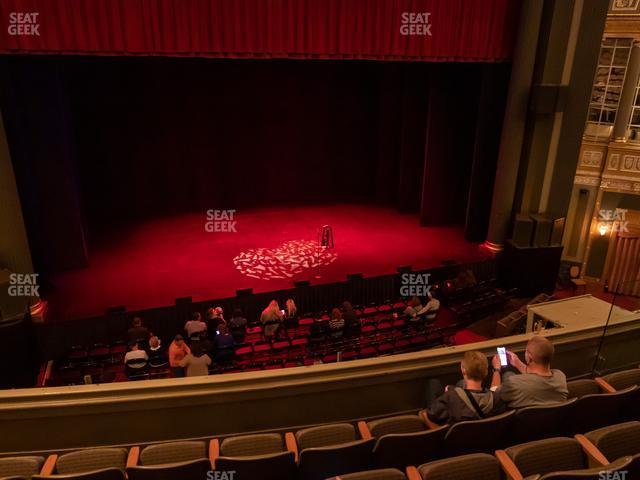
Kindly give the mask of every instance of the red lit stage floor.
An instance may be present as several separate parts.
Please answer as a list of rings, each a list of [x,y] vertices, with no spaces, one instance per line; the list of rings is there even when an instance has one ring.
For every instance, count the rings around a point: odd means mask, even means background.
[[[176,297],[192,296],[195,301],[234,296],[237,289],[253,288],[255,293],[290,288],[294,280],[309,280],[313,283],[327,283],[344,280],[347,273],[362,272],[366,277],[394,273],[397,266],[411,264],[415,269],[439,266],[443,260],[452,259],[463,262],[484,258],[478,245],[465,241],[461,229],[452,227],[420,227],[417,215],[401,214],[390,208],[342,204],[333,205],[242,210],[235,214],[236,232],[206,232],[207,217],[205,212],[149,221],[120,230],[109,237],[102,237],[99,244],[90,245],[90,268],[56,274],[52,279],[53,290],[49,296],[50,310],[48,318],[54,321],[102,314],[107,306],[125,305],[129,311],[173,304]],[[316,280],[312,245],[316,244],[318,228],[325,224],[332,225],[336,247],[322,256],[321,278]]]

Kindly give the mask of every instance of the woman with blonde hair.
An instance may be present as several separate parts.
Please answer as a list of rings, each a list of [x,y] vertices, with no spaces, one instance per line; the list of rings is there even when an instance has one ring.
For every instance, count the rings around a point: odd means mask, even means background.
[[[264,326],[264,333],[265,337],[271,337],[275,334],[283,320],[283,313],[280,308],[278,303],[276,300],[272,300],[269,304],[263,311],[260,317],[260,321]]]
[[[285,305],[284,317],[285,323],[286,328],[293,328],[297,327],[298,319],[297,307],[293,299],[291,298],[286,300]]]

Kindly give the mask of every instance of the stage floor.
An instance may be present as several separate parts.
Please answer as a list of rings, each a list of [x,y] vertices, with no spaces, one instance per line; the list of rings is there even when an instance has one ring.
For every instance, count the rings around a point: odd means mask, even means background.
[[[123,305],[130,311],[173,304],[176,297],[191,296],[196,301],[234,296],[237,289],[253,288],[256,293],[288,288],[297,280],[310,280],[313,284],[343,281],[347,273],[362,272],[366,277],[394,273],[397,265],[412,265],[416,269],[439,266],[443,260],[450,259],[463,262],[481,259],[485,256],[478,245],[465,241],[461,227],[420,227],[417,215],[400,213],[390,208],[342,204],[320,206],[269,208],[242,210],[235,213],[235,232],[206,232],[207,217],[205,212],[149,221],[123,229],[90,245],[90,267],[57,274],[51,278],[52,289],[48,297],[50,308],[48,317],[51,321],[100,315],[108,306]],[[316,244],[318,229],[325,224],[332,225],[336,247],[321,256],[321,279],[316,279],[315,250],[309,248]]]

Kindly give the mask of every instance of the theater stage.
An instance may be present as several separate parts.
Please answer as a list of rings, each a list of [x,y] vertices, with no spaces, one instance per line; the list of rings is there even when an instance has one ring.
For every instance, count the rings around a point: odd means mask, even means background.
[[[397,265],[412,265],[416,269],[438,266],[443,260],[450,259],[463,262],[481,259],[484,255],[478,245],[465,241],[460,227],[420,227],[417,215],[400,213],[390,208],[344,204],[331,205],[296,207],[275,207],[236,211],[234,220],[236,232],[206,232],[207,214],[203,212],[146,221],[98,237],[89,246],[90,267],[57,274],[50,278],[51,288],[48,297],[50,308],[47,318],[51,321],[100,315],[108,306],[123,305],[130,311],[173,304],[176,297],[191,296],[196,301],[234,296],[237,289],[253,288],[256,293],[292,287],[292,281],[309,280],[314,284],[342,281],[348,273],[362,272],[366,277],[394,273]],[[317,273],[315,248],[318,229],[325,224],[332,225],[336,248],[320,255],[320,279],[314,278]]]

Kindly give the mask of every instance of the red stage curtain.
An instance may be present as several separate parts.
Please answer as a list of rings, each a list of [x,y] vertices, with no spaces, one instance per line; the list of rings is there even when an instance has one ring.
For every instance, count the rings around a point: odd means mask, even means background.
[[[109,55],[157,55],[250,58],[304,58],[444,61],[504,61],[511,56],[517,22],[519,4],[518,0],[1,0],[0,7],[2,26],[0,33],[0,53],[31,53]],[[430,12],[431,35],[406,36],[400,33],[403,12],[416,13]],[[13,35],[9,33],[12,13],[38,13],[37,19],[39,36]]]
[[[640,296],[640,229],[637,225],[628,226],[627,231],[613,232],[610,238],[608,251],[604,271],[603,278],[609,287],[609,291],[618,294]]]

